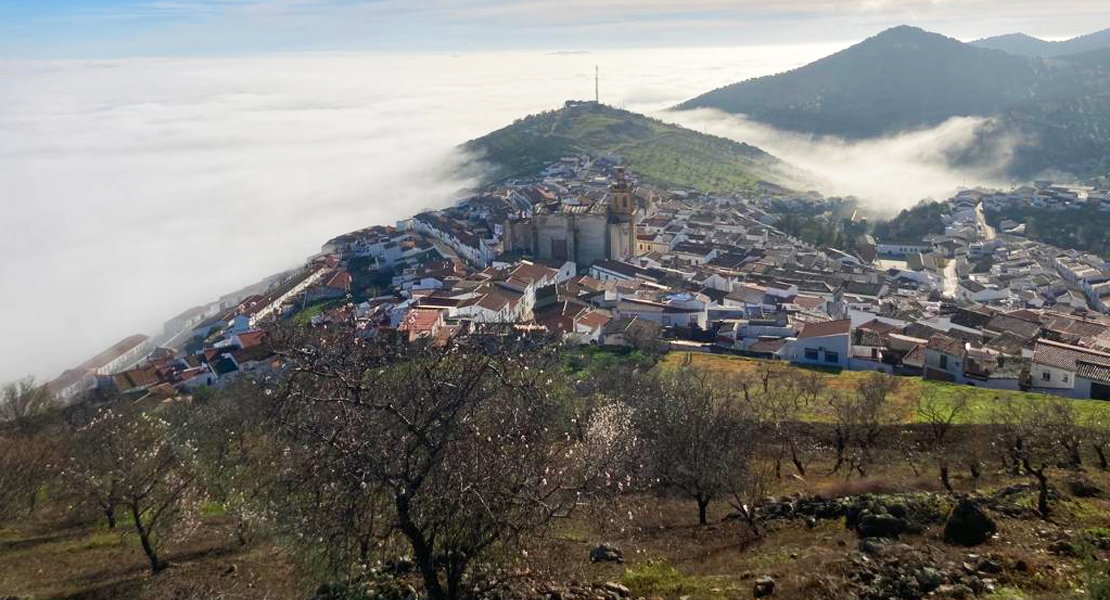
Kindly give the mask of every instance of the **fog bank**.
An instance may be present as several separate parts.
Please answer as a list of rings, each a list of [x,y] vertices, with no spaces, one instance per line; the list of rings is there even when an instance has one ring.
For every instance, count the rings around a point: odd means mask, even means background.
[[[971,146],[979,129],[988,124],[987,118],[955,117],[933,128],[910,131],[873,140],[850,141],[834,137],[818,137],[778,130],[743,117],[709,109],[699,109],[694,111],[664,112],[659,117],[700,131],[756,145],[813,175],[812,185],[826,195],[855,195],[876,213],[890,215],[926,197],[943,199],[960,187],[1010,185],[1003,171],[1012,155],[1015,140],[1005,140],[992,149],[990,155],[972,166],[959,168],[951,166],[946,157],[959,154]]]

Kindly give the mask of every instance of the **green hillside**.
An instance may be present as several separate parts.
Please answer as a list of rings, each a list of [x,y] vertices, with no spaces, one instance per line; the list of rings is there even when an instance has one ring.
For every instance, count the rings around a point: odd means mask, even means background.
[[[488,179],[495,181],[533,176],[547,165],[565,156],[583,153],[619,156],[625,164],[647,181],[663,186],[691,188],[706,192],[734,192],[754,189],[761,181],[779,184],[786,183],[788,168],[784,163],[756,147],[697,132],[634,113],[594,103],[576,103],[559,110],[526,117],[507,127],[465,144],[464,149],[476,155],[494,168]]]
[[[749,117],[782,129],[855,139],[870,138],[936,125],[956,116],[994,117],[978,143],[949,158],[954,164],[990,164],[991,152],[1015,140],[1019,142],[1009,173],[1018,178],[1032,178],[1049,169],[1094,176],[1104,169],[1110,155],[1107,100],[1110,96],[1110,51],[1100,50],[1049,59],[1016,55],[968,44],[916,28],[898,26],[847,49],[787,73],[740,82],[704,94],[679,105],[679,109],[712,108]]]

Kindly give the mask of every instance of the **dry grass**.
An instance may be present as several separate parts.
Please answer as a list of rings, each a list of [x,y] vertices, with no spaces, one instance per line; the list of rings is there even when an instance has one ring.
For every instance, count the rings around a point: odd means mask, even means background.
[[[0,532],[0,596],[94,600],[182,598],[201,597],[211,599],[242,600],[304,597],[304,591],[296,584],[289,561],[271,545],[241,548],[232,541],[228,522],[223,519],[208,519],[193,537],[168,549],[167,557],[172,563],[170,570],[151,578],[146,560],[133,536],[123,536],[96,523],[56,529],[52,515],[44,515],[41,520],[10,525]]]

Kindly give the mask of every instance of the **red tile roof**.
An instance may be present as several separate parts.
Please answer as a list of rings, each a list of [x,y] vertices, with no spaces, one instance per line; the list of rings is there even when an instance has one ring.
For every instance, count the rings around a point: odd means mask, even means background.
[[[851,329],[851,323],[850,319],[805,324],[798,336],[798,339],[835,336],[840,335],[847,335]]]
[[[340,289],[344,291],[350,289],[351,279],[351,275],[346,271],[339,271],[330,278],[326,284],[326,287]]]
[[[932,350],[955,356],[963,356],[966,352],[966,346],[964,341],[958,340],[943,334],[938,334],[931,337],[926,348]]]
[[[1034,363],[1071,371],[1077,371],[1077,363],[1084,362],[1104,366],[1110,366],[1110,354],[1076,346],[1041,339],[1036,342],[1033,359]]]
[[[398,328],[400,331],[419,332],[432,332],[436,325],[440,319],[442,314],[440,310],[414,308],[409,311]]]

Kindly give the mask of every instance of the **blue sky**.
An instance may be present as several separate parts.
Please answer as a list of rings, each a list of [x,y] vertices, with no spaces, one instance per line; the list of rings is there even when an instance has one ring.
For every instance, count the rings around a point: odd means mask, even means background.
[[[114,58],[144,56],[246,55],[271,52],[388,50],[395,51],[457,51],[519,49],[591,49],[616,47],[742,45],[855,40],[896,24],[914,24],[963,39],[1016,31],[1057,39],[1110,26],[1110,3],[1100,0],[780,0],[123,0],[0,0],[0,58]]]

